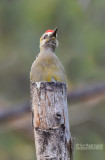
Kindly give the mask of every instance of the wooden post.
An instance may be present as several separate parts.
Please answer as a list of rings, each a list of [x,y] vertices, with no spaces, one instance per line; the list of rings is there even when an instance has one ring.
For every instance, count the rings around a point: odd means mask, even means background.
[[[31,94],[31,96],[32,114],[34,134],[36,150],[36,154],[37,160],[71,160],[72,158],[72,141],[69,126],[68,110],[67,101],[67,95],[66,86],[64,83],[54,82],[38,82],[30,84]]]

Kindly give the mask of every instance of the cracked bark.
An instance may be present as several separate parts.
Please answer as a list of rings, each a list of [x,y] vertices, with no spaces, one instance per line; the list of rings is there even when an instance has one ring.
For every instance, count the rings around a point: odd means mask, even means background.
[[[66,86],[64,83],[46,82],[35,82],[37,83],[32,83],[30,84],[31,96],[32,116],[34,134],[36,150],[36,154],[37,160],[71,160],[72,158],[73,144],[72,138],[70,133],[69,124],[68,110],[67,101],[67,95]]]

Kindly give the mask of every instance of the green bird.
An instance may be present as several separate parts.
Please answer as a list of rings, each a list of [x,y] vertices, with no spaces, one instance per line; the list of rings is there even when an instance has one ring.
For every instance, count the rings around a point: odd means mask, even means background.
[[[55,53],[55,49],[58,45],[57,34],[57,28],[54,29],[56,30],[48,30],[44,33],[40,39],[40,52],[35,60],[32,65],[30,73],[30,80],[32,83],[35,82],[45,81],[50,82],[62,82],[66,84],[67,82],[65,73],[64,68],[60,61],[56,55]]]

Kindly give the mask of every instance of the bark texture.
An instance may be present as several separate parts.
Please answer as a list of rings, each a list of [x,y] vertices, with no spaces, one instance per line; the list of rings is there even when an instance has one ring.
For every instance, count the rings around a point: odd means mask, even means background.
[[[72,158],[72,139],[70,134],[69,123],[68,111],[67,100],[67,95],[66,86],[64,83],[46,82],[35,82],[37,83],[32,83],[30,84],[31,94],[32,116],[33,125],[35,140],[36,152],[37,160],[71,160]]]

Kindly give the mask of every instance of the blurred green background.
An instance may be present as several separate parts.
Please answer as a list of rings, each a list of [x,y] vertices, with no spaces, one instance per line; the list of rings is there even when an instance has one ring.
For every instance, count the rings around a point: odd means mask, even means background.
[[[29,74],[32,63],[39,52],[39,39],[44,32],[49,29],[53,29],[58,25],[58,34],[59,46],[56,50],[57,55],[61,61],[65,68],[70,86],[68,88],[73,90],[85,88],[87,86],[91,86],[105,81],[105,0],[55,0],[29,0],[0,0],[0,111],[1,113],[28,101],[30,97],[30,93]],[[72,136],[75,137],[75,143],[84,144],[101,144],[105,145],[105,95],[103,95],[87,101],[69,104],[71,132]],[[0,128],[0,160],[34,160],[35,158],[33,132],[31,126],[31,114],[27,112],[24,116],[20,116],[17,120],[12,119],[2,124]],[[75,160],[105,160],[105,150],[104,146],[102,150],[98,150],[82,151],[75,148],[74,155]]]

